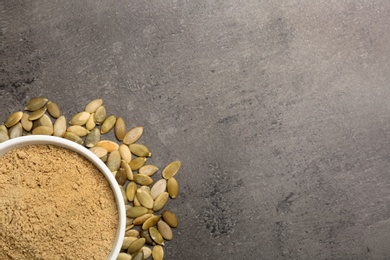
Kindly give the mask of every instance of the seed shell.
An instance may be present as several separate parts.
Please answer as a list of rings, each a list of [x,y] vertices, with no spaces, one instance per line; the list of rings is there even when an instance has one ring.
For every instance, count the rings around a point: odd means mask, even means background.
[[[103,105],[99,107],[96,109],[94,117],[96,124],[102,124],[106,118],[106,110],[104,106]]]
[[[122,141],[123,140],[125,135],[126,135],[126,125],[122,117],[118,117],[116,121],[114,131],[115,129],[115,134],[118,140]]]
[[[131,153],[132,153],[137,156],[142,157],[151,157],[152,155],[149,149],[149,148],[142,144],[136,143],[132,144],[129,145],[129,146]]]
[[[171,228],[165,221],[161,220],[157,223],[157,227],[160,233],[164,239],[168,240],[172,240],[173,236],[173,233]]]
[[[139,173],[144,174],[148,176],[153,176],[158,170],[158,168],[154,165],[145,165],[141,167],[138,171]]]
[[[50,115],[54,118],[59,118],[57,117],[61,116],[61,111],[57,103],[53,102],[54,101],[49,101],[47,104],[47,109]]]
[[[145,163],[147,159],[144,157],[138,157],[134,159],[130,162],[130,165],[131,169],[135,171],[141,168]]]
[[[20,122],[16,124],[10,128],[9,133],[9,138],[11,139],[22,136],[23,132],[23,129],[21,124]]]
[[[164,245],[164,240],[162,236],[158,230],[154,227],[150,227],[149,230],[150,235],[153,240],[158,244],[160,245]]]
[[[166,166],[162,172],[162,174],[163,178],[168,179],[176,175],[180,168],[181,164],[181,162],[179,161],[175,161]]]
[[[153,183],[153,181],[149,176],[142,174],[134,174],[133,179],[137,184],[142,185],[149,185]]]
[[[128,163],[130,163],[132,158],[132,156],[130,150],[128,146],[124,144],[121,144],[119,147],[120,155],[121,153],[121,158]]]
[[[90,101],[87,105],[85,109],[86,112],[90,113],[94,113],[98,107],[99,107],[103,104],[103,100],[101,99],[95,99],[91,101]]]
[[[177,197],[179,192],[179,186],[177,180],[173,177],[172,177],[168,179],[167,184],[167,189],[170,197],[173,199]]]
[[[32,134],[35,135],[52,135],[53,133],[53,128],[48,126],[39,126],[33,129],[32,130]]]
[[[119,145],[117,143],[107,140],[102,140],[97,143],[97,146],[103,147],[109,152],[113,152],[111,151],[117,150],[119,149]]]
[[[23,112],[21,111],[17,111],[19,112],[16,112],[10,115],[6,120],[4,124],[5,126],[9,128],[15,125],[21,120],[23,116]]]
[[[27,104],[25,108],[25,110],[31,111],[35,111],[45,106],[45,105],[48,100],[47,98],[42,97],[38,97],[30,100]]]
[[[107,167],[111,170],[111,172],[117,171],[119,169],[121,161],[120,154],[118,150],[113,150],[109,155],[106,163]]]
[[[24,130],[28,132],[31,131],[31,130],[33,126],[33,122],[29,120],[28,121],[29,115],[27,113],[23,113],[23,115],[21,119],[21,123]]]
[[[64,136],[62,136],[66,139],[70,140],[79,144],[83,144],[83,140],[77,135],[71,132],[65,132]]]
[[[96,146],[100,140],[101,135],[99,129],[97,128],[93,128],[87,135],[85,141],[85,146],[90,148]]]
[[[153,247],[152,252],[152,256],[154,260],[163,260],[164,254],[164,250],[162,246],[161,245],[157,245]]]
[[[130,254],[133,254],[137,252],[144,246],[145,242],[145,238],[139,238],[137,239],[133,242],[132,242],[128,248],[127,252]]]
[[[154,204],[154,202],[152,198],[149,193],[141,189],[138,189],[136,193],[136,196],[138,200],[141,204],[143,206],[149,209],[152,209]]]
[[[133,143],[135,142],[142,136],[144,127],[136,127],[132,129],[124,136],[123,143],[128,145]]]
[[[178,220],[175,214],[168,210],[164,210],[162,214],[162,217],[165,222],[171,227],[176,228],[178,225]]]
[[[80,112],[73,116],[70,122],[71,125],[85,125],[88,120],[90,116],[90,113],[83,111],[84,112]]]
[[[153,210],[156,211],[161,210],[167,203],[169,198],[169,194],[166,192],[164,192],[159,195],[158,195],[154,201]]]
[[[54,130],[53,135],[59,137],[63,137],[66,131],[67,126],[66,119],[63,115],[59,117],[58,117],[55,122],[54,125]]]
[[[153,199],[156,199],[158,195],[159,195],[166,191],[167,183],[168,182],[164,179],[160,179],[155,183],[151,189],[151,195]]]
[[[130,208],[126,211],[126,213],[127,217],[132,218],[136,218],[141,216],[147,213],[148,209],[144,207],[140,206],[135,206]]]
[[[116,122],[116,116],[114,115],[110,115],[112,116],[107,117],[104,121],[101,127],[101,133],[104,134],[108,133],[114,126]]]

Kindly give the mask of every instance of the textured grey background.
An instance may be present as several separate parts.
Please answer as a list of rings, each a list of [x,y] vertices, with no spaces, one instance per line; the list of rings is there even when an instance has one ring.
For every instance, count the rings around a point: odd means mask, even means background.
[[[146,126],[142,142],[148,144],[154,153],[153,162],[161,167],[172,160],[181,159],[183,166],[178,178],[181,185],[181,196],[168,206],[180,216],[180,228],[175,231],[174,240],[166,244],[167,259],[390,259],[390,145],[390,61],[390,1],[273,1],[269,0],[251,1],[181,1],[177,0],[157,1],[107,1],[99,0],[77,1],[39,1],[1,0],[0,4],[1,52],[0,119],[4,120],[11,112],[21,109],[29,98],[42,95],[58,102],[67,117],[81,110],[93,98],[102,97],[109,112],[123,116],[129,126]]]

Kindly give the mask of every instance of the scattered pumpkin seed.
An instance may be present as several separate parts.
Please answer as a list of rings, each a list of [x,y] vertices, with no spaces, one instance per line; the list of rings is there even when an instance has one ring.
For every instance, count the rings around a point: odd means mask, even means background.
[[[141,204],[143,206],[149,209],[152,209],[154,204],[154,202],[152,198],[149,193],[141,189],[138,189],[136,193],[136,196],[138,200]]]
[[[157,222],[157,227],[160,233],[165,240],[172,240],[173,236],[173,233],[171,227],[164,221],[163,220],[159,220],[158,224]]]
[[[123,143],[128,145],[133,143],[137,141],[142,136],[144,127],[136,127],[132,129],[124,136]]]
[[[179,192],[179,186],[177,180],[173,177],[172,177],[168,179],[167,184],[167,189],[170,197],[173,199],[177,197]]]
[[[2,131],[8,134],[8,130],[6,126],[4,125],[0,125],[0,131]]]
[[[33,122],[28,119],[29,117],[30,116],[26,113],[23,113],[23,115],[21,119],[21,123],[24,130],[28,132],[31,131],[31,130],[33,126]]]
[[[90,116],[90,113],[83,111],[84,112],[80,112],[73,116],[70,122],[68,122],[72,125],[79,125],[81,126],[86,124]]]
[[[54,101],[49,101],[47,104],[47,110],[52,117],[55,118],[59,118],[57,117],[61,116],[61,111],[57,103],[53,102]]]
[[[127,252],[130,254],[133,254],[137,252],[144,246],[145,242],[145,238],[139,238],[137,239],[131,243],[129,247],[128,248]]]
[[[85,146],[90,148],[96,146],[100,140],[101,136],[100,132],[98,128],[93,128],[87,135],[85,141]]]
[[[103,105],[99,107],[96,109],[94,117],[96,124],[102,124],[106,118],[106,110],[104,106]]]
[[[113,152],[111,151],[117,150],[119,149],[119,145],[117,143],[107,140],[102,140],[97,143],[97,146],[103,147],[109,152]]]
[[[77,135],[71,132],[65,132],[64,136],[62,136],[66,139],[70,140],[79,144],[83,144],[83,140]]]
[[[145,238],[147,244],[151,245],[155,245],[155,243],[151,237],[148,230],[142,230],[141,228],[140,235],[141,237]]]
[[[133,201],[133,205],[136,206],[141,206],[141,205],[136,196],[135,196]]]
[[[133,224],[137,226],[143,225],[144,222],[151,217],[152,217],[152,213],[147,213],[138,217],[133,220]]]
[[[66,119],[63,115],[59,117],[58,117],[55,122],[54,125],[54,130],[53,135],[59,137],[63,137],[66,131],[67,127]]]
[[[144,157],[138,157],[134,159],[130,162],[129,166],[130,164],[131,169],[135,171],[141,168],[145,163],[147,159]]]
[[[126,125],[122,117],[118,117],[115,124],[115,134],[118,140],[122,141],[123,140],[125,135],[126,135]]]
[[[9,138],[8,133],[4,131],[0,131],[0,143],[5,141],[9,140]]]
[[[165,222],[171,227],[176,228],[178,225],[178,220],[175,214],[168,210],[164,210],[162,213],[162,217]]]
[[[131,169],[131,168],[128,163],[123,160],[121,160],[121,167],[125,170],[127,179],[129,180],[133,180],[133,173]]]
[[[143,253],[143,252],[144,251],[140,250],[134,254],[130,255],[132,256],[132,260],[143,260],[145,259]]]
[[[132,156],[130,150],[128,146],[124,144],[121,144],[119,147],[120,155],[121,153],[121,158],[128,163],[130,163],[132,158]]]
[[[108,133],[114,126],[116,122],[116,120],[117,120],[115,115],[110,115],[112,116],[107,117],[104,121],[101,127],[101,133],[104,134]]]
[[[125,232],[125,236],[136,237],[140,236],[139,235],[139,231],[135,229],[131,229]]]
[[[9,128],[15,125],[21,120],[23,116],[23,112],[21,111],[17,111],[19,112],[16,112],[10,115],[6,120],[4,124],[5,126]]]
[[[39,119],[44,113],[45,115],[45,113],[47,109],[46,107],[43,107],[39,109],[34,111],[30,114],[29,113],[29,118],[27,118],[31,121],[33,121]]]
[[[126,213],[127,217],[132,218],[136,218],[143,215],[147,213],[148,209],[142,206],[135,206],[130,208],[126,211]]]
[[[87,130],[93,130],[91,129],[95,128],[96,125],[94,117],[94,113],[93,113],[91,114],[90,114],[89,118],[86,123],[86,126],[85,126]]]
[[[103,104],[103,100],[101,99],[95,99],[91,101],[90,101],[85,108],[85,111],[89,113],[94,113],[98,107],[99,107]]]
[[[107,167],[111,170],[111,172],[117,171],[119,169],[121,161],[120,154],[118,150],[113,150],[109,155],[106,163]]]
[[[164,240],[162,236],[158,230],[158,229],[154,227],[150,227],[149,230],[150,235],[153,240],[154,241],[159,245],[164,245]]]
[[[43,126],[43,125],[32,129],[32,134],[35,135],[52,135],[53,133],[53,128],[48,126]]]
[[[136,193],[137,191],[137,184],[135,182],[131,181],[130,181],[127,186],[126,191],[127,198],[129,201],[133,201]]]
[[[71,125],[73,126],[69,126],[67,130],[69,132],[71,132],[81,137],[83,137],[89,134],[91,132],[89,131],[85,128],[79,125]]]
[[[154,201],[153,210],[156,211],[161,210],[166,205],[168,201],[169,195],[167,192],[164,192],[159,195],[158,195]]]
[[[144,259],[148,259],[151,255],[152,254],[152,250],[149,248],[145,246],[144,246],[140,249],[142,250],[144,255]]]
[[[166,191],[167,183],[168,182],[164,179],[160,179],[152,186],[151,191],[151,195],[154,200],[155,198],[156,200],[157,196]]]
[[[135,237],[128,236],[129,237],[125,237],[123,240],[121,248],[122,250],[126,250],[130,245],[130,244],[136,240],[138,239]]]
[[[139,173],[144,174],[148,176],[153,176],[158,170],[158,168],[154,165],[145,165],[141,167],[138,171]]]
[[[152,216],[145,221],[142,225],[142,229],[145,230],[149,230],[149,228],[154,226],[160,221],[161,217],[162,216],[156,216],[154,215]]]
[[[163,260],[164,254],[164,250],[162,246],[161,245],[157,245],[153,247],[152,252],[152,256],[154,260]]]
[[[38,121],[40,126],[47,126],[51,128],[53,128],[53,123],[50,118],[47,114],[43,114],[37,121]]]
[[[96,146],[95,147],[91,147],[89,150],[94,153],[97,157],[101,158],[107,155],[108,151],[105,148]]]
[[[149,185],[153,183],[152,177],[151,179],[149,176],[142,174],[134,174],[133,179],[137,184],[142,185]]]
[[[31,111],[35,111],[45,106],[45,105],[48,100],[47,98],[42,97],[38,97],[30,100],[27,104],[25,108],[25,110]]]
[[[166,166],[162,172],[162,174],[163,178],[168,179],[176,175],[180,168],[181,164],[181,162],[179,161],[174,161]]]
[[[149,148],[142,144],[136,143],[132,143],[134,144],[130,144],[129,146],[131,153],[132,153],[137,156],[142,157],[151,157],[152,155],[149,149]]]
[[[132,260],[132,259],[131,255],[130,255],[126,253],[119,253],[116,259],[117,260]]]
[[[19,122],[13,126],[9,129],[9,138],[11,139],[22,136],[23,132],[23,130],[22,126],[20,122]]]

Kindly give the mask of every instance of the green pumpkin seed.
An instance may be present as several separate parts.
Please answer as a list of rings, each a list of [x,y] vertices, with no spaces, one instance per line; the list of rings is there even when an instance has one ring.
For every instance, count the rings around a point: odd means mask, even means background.
[[[89,134],[91,132],[89,131],[85,128],[79,125],[73,125],[69,127],[68,126],[67,132],[71,132],[81,137],[83,137]]]
[[[144,246],[145,242],[145,238],[138,238],[138,239],[131,243],[129,247],[128,248],[127,252],[130,254],[133,254],[137,252]]]
[[[138,237],[139,235],[139,231],[134,229],[129,229],[131,230],[127,230],[125,233],[125,236],[130,237]]]
[[[123,160],[121,160],[121,167],[125,170],[126,174],[128,180],[133,180],[133,173],[128,163]]]
[[[87,135],[85,141],[85,146],[90,148],[96,146],[100,140],[101,135],[99,129],[97,128],[93,128]]]
[[[86,126],[85,126],[87,130],[93,130],[91,129],[95,128],[96,125],[94,117],[94,113],[92,113],[87,121]]]
[[[158,168],[154,165],[145,165],[141,167],[138,171],[139,173],[144,174],[148,176],[153,176],[158,170]]]
[[[9,137],[7,132],[1,131],[0,132],[0,143],[4,142],[5,141],[9,140]]]
[[[33,122],[29,120],[28,121],[29,115],[27,113],[23,113],[23,115],[21,119],[21,123],[24,130],[28,132],[31,131],[31,130],[33,126]]]
[[[175,161],[166,166],[162,172],[162,174],[163,178],[168,179],[176,175],[180,168],[181,164],[181,162],[179,161]]]
[[[152,254],[152,250],[149,248],[145,246],[140,249],[142,250],[144,255],[144,259],[148,259],[151,255]]]
[[[31,121],[33,121],[39,119],[44,113],[45,115],[45,113],[47,109],[46,107],[43,107],[39,109],[34,111],[30,114],[29,113],[29,118],[27,118]]]
[[[116,259],[117,260],[132,260],[132,259],[131,255],[130,255],[126,253],[119,253]]]
[[[142,157],[151,157],[152,155],[149,149],[149,148],[142,144],[134,143],[136,144],[130,144],[129,146],[131,153],[132,153],[137,156]]]
[[[35,111],[45,106],[45,105],[48,100],[47,98],[42,97],[38,97],[30,100],[27,104],[25,108],[25,110],[31,111]]]
[[[107,155],[108,151],[105,148],[96,146],[95,147],[91,147],[89,150],[94,153],[97,157],[102,158]]]
[[[144,127],[136,127],[132,129],[124,136],[123,143],[128,145],[133,143],[137,141],[142,136]]]
[[[151,189],[151,195],[153,199],[156,199],[158,195],[159,195],[166,191],[167,183],[168,182],[164,179],[160,179],[155,183]]]
[[[96,124],[102,124],[106,118],[106,110],[104,106],[99,106],[101,107],[98,107],[96,111],[95,112],[95,113],[94,117]]]
[[[0,131],[1,131],[8,134],[8,130],[6,126],[4,125],[0,125]]]
[[[59,137],[63,137],[66,131],[67,126],[66,119],[64,116],[61,116],[56,119],[56,120],[53,127],[54,130],[53,135]]]
[[[133,179],[137,184],[142,185],[149,185],[153,183],[153,180],[148,176],[141,174],[134,174]]]
[[[49,101],[47,104],[47,109],[50,115],[54,118],[59,118],[57,117],[61,116],[61,111],[57,103],[53,102],[54,101]]]
[[[137,191],[137,184],[135,182],[131,181],[127,186],[126,191],[127,198],[129,201],[133,201],[136,193]]]
[[[173,199],[177,197],[179,192],[179,186],[177,180],[173,177],[172,177],[168,179],[167,184],[167,189],[170,197]]]
[[[39,126],[37,127],[32,129],[32,134],[35,135],[52,135],[53,133],[54,132],[52,127],[46,126]]]
[[[141,204],[143,206],[149,209],[152,209],[154,204],[154,202],[152,198],[149,193],[141,189],[138,189],[136,193],[136,196],[138,200]]]
[[[99,107],[103,104],[103,100],[101,99],[95,99],[91,101],[90,101],[87,105],[85,109],[86,112],[90,113],[94,113],[98,107]]]
[[[107,117],[104,121],[101,127],[101,133],[104,134],[108,133],[114,126],[116,122],[116,116],[114,115],[110,115],[112,116]]]
[[[98,142],[97,146],[103,147],[109,152],[113,152],[111,151],[117,150],[119,149],[119,145],[117,143],[107,140],[102,140]]]
[[[116,179],[118,184],[120,185],[124,185],[126,183],[127,177],[125,169],[121,168],[119,168],[115,176],[115,180]]]
[[[164,240],[162,236],[158,230],[154,227],[150,227],[149,230],[150,235],[153,240],[154,241],[159,245],[164,245]]]
[[[152,256],[154,260],[163,260],[164,254],[164,250],[162,246],[158,245],[157,245],[153,247],[152,252]]]
[[[138,157],[136,158],[129,163],[129,164],[131,168],[131,169],[135,171],[141,168],[145,163],[147,159],[144,157]]]
[[[140,236],[144,238],[145,238],[147,244],[151,245],[155,245],[155,243],[152,238],[151,238],[148,230],[141,230],[140,232]]]
[[[142,225],[143,225],[144,222],[151,217],[152,217],[152,214],[151,213],[147,213],[143,215],[138,217],[133,220],[133,224],[137,226]]]
[[[128,146],[124,144],[123,144],[119,146],[119,150],[121,155],[121,158],[128,163],[130,163],[132,158],[130,150]]]
[[[21,123],[18,123],[16,124],[10,128],[9,133],[9,138],[11,139],[22,136],[23,132],[23,129]]]
[[[146,214],[148,211],[148,209],[142,206],[136,206],[129,208],[126,212],[126,216],[130,218],[136,218]]]
[[[38,121],[39,126],[47,126],[51,128],[53,128],[53,123],[50,118],[47,114],[43,114],[37,121]]]
[[[90,116],[90,113],[83,111],[84,112],[80,112],[73,116],[70,122],[68,122],[72,125],[77,125],[81,126],[86,124]]]
[[[132,260],[143,260],[145,259],[143,253],[143,251],[141,250],[139,251],[134,254],[132,254]]]
[[[128,236],[130,237],[125,237],[123,240],[121,248],[123,250],[127,250],[127,249],[130,245],[130,244],[136,240],[138,239],[136,237],[132,237]]]
[[[107,167],[111,170],[111,172],[117,171],[119,169],[121,161],[120,154],[118,150],[113,150],[109,155],[106,163]]]
[[[173,236],[173,233],[171,228],[165,221],[161,220],[157,223],[157,227],[160,233],[165,240],[172,240]]]
[[[146,220],[142,225],[142,229],[145,230],[149,230],[149,228],[154,226],[160,221],[161,217],[162,216],[152,216]]]
[[[10,115],[6,120],[4,124],[5,126],[9,128],[14,126],[15,125],[21,120],[23,116],[23,112],[21,111],[17,111],[19,112],[16,112]]]
[[[83,144],[83,140],[77,135],[71,132],[65,132],[63,138],[64,136],[64,138],[77,143],[79,144]]]
[[[159,195],[158,195],[154,201],[153,209],[154,211],[158,211],[162,209],[167,203],[169,198],[169,194],[166,192],[164,192]]]
[[[115,124],[115,134],[118,140],[122,141],[123,140],[125,135],[126,135],[126,125],[122,117],[118,117]]]
[[[162,217],[165,222],[171,227],[176,228],[178,225],[178,220],[175,214],[168,210],[164,210],[162,213]]]

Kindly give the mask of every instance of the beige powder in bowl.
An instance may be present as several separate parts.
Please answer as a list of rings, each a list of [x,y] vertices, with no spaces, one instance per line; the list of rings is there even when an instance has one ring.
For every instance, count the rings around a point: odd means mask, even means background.
[[[118,212],[114,196],[109,184],[103,174],[89,161],[77,153],[70,150],[52,145],[29,145],[9,152],[0,158],[0,210],[1,214],[0,229],[0,259],[4,260],[11,259],[106,259],[112,249],[118,225]]]

